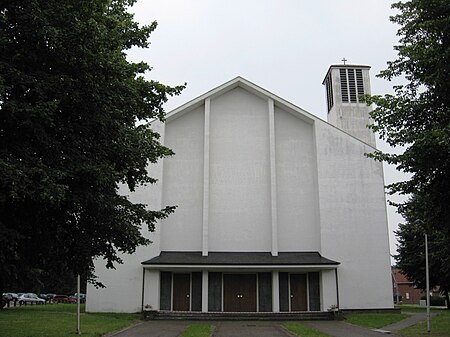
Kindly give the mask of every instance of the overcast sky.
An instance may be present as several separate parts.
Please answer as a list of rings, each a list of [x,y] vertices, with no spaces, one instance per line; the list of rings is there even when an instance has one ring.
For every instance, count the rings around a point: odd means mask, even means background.
[[[344,57],[348,60],[346,64],[359,64],[370,65],[372,95],[391,92],[393,84],[374,76],[387,67],[385,62],[397,58],[393,47],[398,41],[396,34],[398,27],[389,21],[389,16],[397,13],[390,8],[392,1],[380,0],[217,0],[139,0],[131,10],[140,24],[148,24],[156,20],[159,26],[150,38],[151,46],[147,49],[133,49],[128,54],[131,61],[144,61],[154,68],[147,77],[171,85],[187,83],[187,87],[179,97],[171,98],[166,106],[167,112],[239,75],[317,116],[326,120],[326,104],[324,88],[322,82],[330,64],[341,64]],[[392,208],[388,208],[391,253],[395,253],[395,241],[393,233],[401,219]],[[387,183],[403,178],[394,169],[385,166],[385,179]],[[378,141],[378,148],[387,149],[386,145]]]

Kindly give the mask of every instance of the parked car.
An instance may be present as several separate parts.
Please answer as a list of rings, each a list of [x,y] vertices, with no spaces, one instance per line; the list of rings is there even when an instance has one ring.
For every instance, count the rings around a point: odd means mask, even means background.
[[[5,300],[10,301],[18,300],[18,296],[19,297],[16,293],[3,293],[2,296]]]
[[[45,300],[42,299],[37,296],[36,294],[32,293],[25,293],[20,296],[19,295],[18,301],[20,305],[28,303],[31,304],[45,304]]]
[[[85,303],[86,301],[86,294],[80,293],[80,303]],[[75,302],[77,301],[77,293],[73,293],[75,294],[68,296],[76,301]]]
[[[41,295],[37,295],[41,298],[47,301],[48,302],[52,299],[55,294],[39,294]]]
[[[47,302],[52,303],[50,302],[54,302],[53,301],[54,296],[56,296],[56,294],[50,293],[48,294],[47,295]]]
[[[55,295],[52,300],[54,304],[55,303],[76,303],[76,299],[74,299],[68,296],[64,295]]]
[[[16,301],[13,303],[16,303],[17,299],[17,294],[11,293],[2,293],[1,299],[0,302],[0,309],[4,307],[5,306],[9,306],[9,305],[11,301]]]

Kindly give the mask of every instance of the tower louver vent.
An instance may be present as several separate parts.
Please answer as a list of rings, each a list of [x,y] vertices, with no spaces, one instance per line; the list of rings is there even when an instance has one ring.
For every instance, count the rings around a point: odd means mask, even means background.
[[[349,102],[348,90],[347,79],[347,74],[346,69],[340,69],[340,78],[341,90],[342,102]]]
[[[363,83],[362,70],[360,69],[356,69],[356,74],[357,86],[358,96],[364,95],[364,87]]]
[[[350,96],[350,102],[355,103],[357,102],[356,87],[356,83],[355,78],[354,69],[349,69],[347,70],[348,74],[348,81]]]
[[[328,112],[330,111],[334,104],[333,91],[332,79],[331,74],[326,78],[325,82],[327,94],[327,100],[328,108]]]
[[[341,88],[342,102],[359,103],[359,96],[364,95],[364,86],[362,73],[362,69],[340,69],[340,80]]]

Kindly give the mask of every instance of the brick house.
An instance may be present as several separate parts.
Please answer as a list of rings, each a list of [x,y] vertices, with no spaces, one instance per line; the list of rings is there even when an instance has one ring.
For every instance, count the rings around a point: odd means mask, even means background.
[[[407,279],[407,277],[401,273],[401,272],[398,268],[392,267],[392,285],[394,300],[395,303],[412,304],[419,304],[422,295],[422,291],[414,286],[413,282]]]

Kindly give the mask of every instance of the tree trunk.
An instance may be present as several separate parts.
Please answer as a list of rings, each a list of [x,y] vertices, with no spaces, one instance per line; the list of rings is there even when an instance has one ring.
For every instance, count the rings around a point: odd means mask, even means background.
[[[3,270],[0,270],[0,296],[1,294],[0,301],[0,309],[1,311],[6,304],[6,301],[3,300],[3,295],[2,295],[4,291],[5,286],[4,288],[3,278],[2,274]]]

